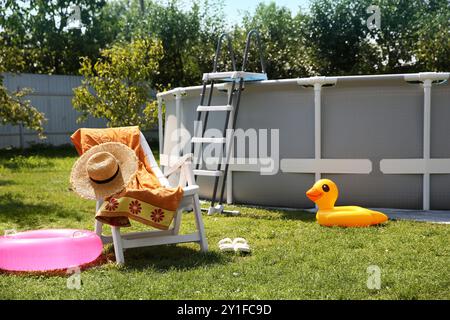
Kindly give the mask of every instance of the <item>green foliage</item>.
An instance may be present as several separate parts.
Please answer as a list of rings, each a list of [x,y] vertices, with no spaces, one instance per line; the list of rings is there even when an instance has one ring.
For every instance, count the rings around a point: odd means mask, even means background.
[[[40,137],[44,137],[43,132],[44,130],[43,125],[46,120],[44,114],[40,112],[33,106],[29,100],[24,99],[25,96],[30,93],[30,89],[22,89],[15,92],[10,92],[3,84],[3,77],[1,73],[5,71],[5,66],[9,66],[14,70],[19,65],[20,57],[16,60],[10,51],[7,56],[6,54],[0,57],[0,125],[10,124],[15,126],[20,124],[32,130],[37,131]]]
[[[418,39],[418,32],[423,26],[422,16],[427,9],[423,1],[391,0],[381,0],[377,2],[381,11],[381,29],[373,32],[373,36],[376,40],[376,44],[373,45],[375,51],[378,49],[379,55],[371,61],[377,64],[377,69],[382,73],[394,73],[413,72],[420,71],[419,65],[412,62],[415,59],[414,46]]]
[[[0,48],[12,48],[23,61],[19,70],[12,70],[7,66],[7,71],[16,71],[32,73],[61,74],[76,74],[79,68],[79,56],[87,56],[93,59],[98,57],[99,49],[113,42],[117,33],[114,29],[117,25],[115,16],[110,16],[102,10],[106,4],[106,0],[60,0],[56,1],[38,0],[23,0],[19,1],[11,0],[0,0]],[[70,9],[71,5],[79,5],[81,12],[81,21],[84,28],[67,30],[67,20],[72,13]],[[0,54],[6,50],[0,50]]]
[[[450,14],[450,5],[447,0],[420,1],[398,0],[313,0],[303,31],[305,40],[306,56],[314,74],[330,75],[343,75],[363,73],[394,73],[432,71],[448,71],[450,64],[449,20]],[[366,8],[371,4],[380,6],[381,16],[381,28],[369,30],[366,25],[366,19],[371,15],[366,12]]]
[[[417,31],[417,41],[414,42],[413,49],[419,64],[422,70],[435,71],[450,71],[450,2],[447,0],[436,0],[429,3],[422,12],[421,18],[422,22],[420,27]]]
[[[259,4],[254,12],[247,12],[241,23],[231,28],[227,26],[222,2],[218,0],[187,1],[177,0],[116,0],[112,1],[100,0],[20,1],[0,0],[0,56],[15,56],[17,61],[10,65],[5,65],[6,70],[13,72],[26,72],[76,74],[79,68],[79,57],[87,57],[94,62],[100,55],[100,50],[110,47],[116,42],[127,42],[148,36],[161,40],[164,51],[154,83],[156,90],[199,84],[203,72],[211,71],[217,38],[223,32],[228,31],[234,35],[234,44],[239,69],[241,63],[245,36],[250,29],[258,29],[261,34],[269,78],[282,78],[314,75],[336,75],[433,71],[448,71],[450,67],[450,53],[449,28],[450,6],[447,0],[311,0],[310,11],[300,11],[295,15],[288,9],[273,2]],[[71,4],[80,5],[83,30],[65,30]],[[370,15],[366,10],[369,5],[378,5],[381,10],[381,30],[368,30],[366,20]],[[256,51],[252,48],[248,70],[259,70]],[[224,53],[220,63],[221,69],[229,68],[229,57]],[[140,7],[144,2],[144,12]]]
[[[247,32],[254,29],[259,31],[261,37],[264,60],[266,61],[266,65],[267,73],[269,78],[290,78],[308,74],[307,66],[304,53],[304,42],[301,33],[305,16],[301,13],[295,16],[293,16],[290,10],[281,6],[277,6],[274,1],[268,4],[260,3],[254,13],[247,12],[243,19],[242,26],[237,26],[234,35],[235,38],[234,45],[240,66],[242,59]],[[256,42],[252,42],[249,60],[248,70],[260,70],[260,62]]]
[[[150,35],[161,40],[164,50],[164,56],[160,63],[160,71],[156,82],[164,88],[192,85],[200,81],[202,73],[211,70],[217,38],[225,29],[224,16],[219,2],[197,1],[192,1],[190,9],[183,9],[181,1],[172,0],[165,4],[161,2],[145,0],[145,14],[140,9],[139,0],[128,1],[122,0],[112,4],[108,10],[120,16],[119,27],[121,31],[117,37],[122,40],[130,41],[135,37]]]
[[[163,50],[160,41],[147,38],[145,39],[137,39],[129,43],[119,43],[108,49],[102,50],[101,57],[94,64],[88,57],[82,58],[80,73],[84,78],[80,87],[74,89],[73,105],[75,109],[81,112],[80,120],[84,120],[89,115],[99,118],[103,117],[109,120],[108,126],[120,126],[139,125],[143,129],[148,128],[154,121],[152,110],[154,109],[154,101],[152,95],[152,90],[155,86],[155,79],[158,74],[159,62],[163,56]]]
[[[363,23],[363,18],[367,16],[365,9],[370,1],[338,0],[339,1],[325,0],[314,0],[311,5],[311,12],[306,18],[303,33],[306,44],[306,55],[310,66],[314,74],[327,75],[335,75],[352,74],[361,69],[364,59],[360,54],[363,49],[367,44],[365,40],[367,27]]]
[[[3,85],[0,76],[0,124],[5,125],[5,124],[18,125],[20,124],[32,130],[37,131],[40,137],[44,137],[43,132],[43,124],[46,120],[44,114],[40,112],[34,107],[32,106],[30,101],[22,98],[30,92],[30,90],[24,89],[11,93]]]

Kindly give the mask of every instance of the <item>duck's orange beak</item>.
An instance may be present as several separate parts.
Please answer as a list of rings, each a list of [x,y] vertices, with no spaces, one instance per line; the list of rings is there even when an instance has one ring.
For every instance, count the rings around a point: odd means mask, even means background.
[[[318,190],[314,188],[310,188],[306,193],[306,195],[311,201],[315,202],[320,199],[323,195],[324,194],[323,192]]]

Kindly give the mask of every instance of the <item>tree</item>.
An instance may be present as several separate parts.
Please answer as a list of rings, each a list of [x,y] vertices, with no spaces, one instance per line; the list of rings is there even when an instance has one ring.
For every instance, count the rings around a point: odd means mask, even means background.
[[[423,23],[420,18],[423,14],[425,9],[423,0],[418,1],[398,0],[379,0],[377,4],[380,8],[381,14],[381,28],[378,30],[373,30],[372,35],[375,41],[372,47],[380,53],[373,60],[377,65],[376,69],[381,73],[398,73],[423,71],[415,61],[414,48],[415,44],[418,40],[418,30],[423,27]]]
[[[76,74],[79,68],[79,56],[86,56],[96,60],[100,49],[111,43],[117,35],[117,17],[108,15],[102,11],[106,4],[106,0],[60,0],[56,1],[38,0],[0,0],[0,47],[12,47],[20,51],[25,62],[19,72],[55,74]],[[67,29],[68,18],[74,13],[71,9],[72,5],[80,7],[80,16],[83,29]],[[5,70],[11,71],[9,67]]]
[[[449,30],[450,6],[447,0],[421,0],[415,1],[401,0],[313,0],[304,28],[305,48],[307,48],[306,57],[314,73],[325,75],[338,75],[380,73],[397,73],[448,70],[450,66],[450,53]],[[369,30],[366,24],[366,19],[371,15],[366,12],[369,5],[376,5],[380,8],[381,16],[381,28]]]
[[[10,92],[3,84],[3,76],[1,75],[5,70],[4,66],[7,65],[13,66],[14,65],[11,61],[15,60],[14,52],[8,52],[7,56],[6,50],[2,49],[5,53],[2,59],[0,59],[0,124],[22,125],[32,130],[37,131],[40,137],[44,137],[43,132],[44,130],[43,125],[46,119],[43,113],[39,112],[36,108],[32,106],[30,101],[23,99],[31,90],[24,89],[14,92]],[[9,58],[8,62],[5,58]]]
[[[435,0],[424,3],[425,8],[419,12],[421,12],[420,18],[421,24],[417,32],[418,38],[413,47],[413,51],[421,70],[434,71],[440,71],[442,72],[450,70],[450,2],[447,0]]]
[[[192,85],[201,82],[202,73],[211,70],[217,38],[225,29],[225,22],[221,5],[218,1],[210,2],[205,0],[200,5],[199,1],[192,1],[189,8],[184,9],[179,0],[170,0],[165,4],[155,1],[147,0],[144,5],[145,13],[141,11],[140,1],[134,0],[122,0],[111,4],[107,8],[112,14],[120,17],[119,24],[120,32],[117,38],[124,41],[130,41],[135,37],[151,36],[160,39],[164,50],[164,56],[160,63],[160,71],[156,81],[160,88],[167,88]]]
[[[113,45],[110,49],[101,50],[101,57],[94,63],[87,57],[82,58],[80,72],[83,77],[82,85],[74,90],[74,97],[72,101],[75,109],[81,112],[80,120],[84,120],[89,115],[99,118],[103,117],[109,120],[108,126],[120,126],[139,125],[143,129],[150,127],[154,120],[153,114],[154,106],[154,101],[151,90],[155,87],[155,79],[158,74],[159,63],[163,56],[163,49],[160,41],[147,38],[143,39],[137,39],[129,43],[121,43]]]
[[[245,41],[247,33],[253,29],[258,30],[261,36],[263,55],[265,59],[267,72],[269,78],[288,78],[302,76],[307,76],[309,73],[304,54],[304,39],[301,33],[304,21],[304,15],[301,11],[294,17],[288,8],[281,6],[277,6],[274,1],[268,4],[260,3],[257,7],[254,13],[247,12],[243,19],[242,26],[237,26],[234,33],[236,53],[240,65],[244,49]],[[249,63],[248,70],[260,70],[259,55],[257,51],[256,43],[252,41],[251,53]]]
[[[43,124],[45,120],[45,116],[30,104],[32,103],[28,100],[23,100],[23,97],[29,93],[29,91],[24,89],[13,93],[9,92],[3,85],[2,81],[2,77],[0,77],[0,123],[3,125],[7,124],[16,125],[22,125],[32,130],[37,131],[40,137],[43,138]]]
[[[310,10],[306,12],[301,11],[294,16],[290,10],[275,3],[260,4],[255,11],[245,15],[241,23],[231,28],[227,27],[221,0],[184,1],[175,0],[0,0],[0,58],[7,51],[12,52],[22,63],[4,66],[6,71],[59,74],[78,74],[80,56],[88,57],[94,62],[100,55],[100,50],[107,48],[117,41],[129,41],[149,36],[160,39],[164,50],[164,55],[159,64],[159,71],[154,83],[158,89],[199,84],[203,72],[211,71],[217,39],[221,33],[228,30],[233,34],[238,64],[242,61],[242,53],[247,31],[257,28],[261,33],[269,78],[280,78],[306,76],[314,74],[331,75],[433,71],[447,71],[450,67],[450,49],[449,32],[450,4],[445,0],[311,0]],[[366,21],[370,14],[366,11],[370,4],[381,8],[381,29],[368,30]],[[81,12],[82,30],[66,28],[71,5],[79,5]],[[257,70],[257,56],[252,49],[249,69]],[[221,63],[222,68],[228,58],[225,53]]]
[[[304,26],[303,33],[306,42],[305,49],[305,53],[308,62],[314,74],[327,75],[341,75],[365,72],[369,71],[365,64],[366,60],[362,52],[370,53],[369,45],[366,40],[367,33],[369,32],[364,22],[364,18],[368,16],[365,9],[369,6],[369,1],[362,0],[339,0],[335,1],[329,0],[314,0],[311,5],[310,12],[306,19]]]

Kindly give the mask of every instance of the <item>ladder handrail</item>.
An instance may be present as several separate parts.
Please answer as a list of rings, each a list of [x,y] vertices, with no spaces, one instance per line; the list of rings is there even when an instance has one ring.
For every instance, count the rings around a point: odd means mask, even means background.
[[[218,66],[222,51],[223,41],[227,39],[228,45],[228,49],[232,64],[233,70],[232,74],[229,78],[233,80],[230,88],[227,88],[228,92],[228,99],[227,106],[231,107],[219,111],[227,111],[223,133],[224,136],[228,128],[234,129],[236,125],[240,102],[245,80],[251,42],[253,37],[258,51],[261,65],[261,73],[266,74],[266,68],[261,43],[261,38],[259,32],[253,28],[247,35],[242,66],[242,72],[237,71],[232,39],[228,33],[223,33],[219,36],[215,54],[212,73],[218,73]],[[223,208],[224,191],[226,186],[227,176],[233,144],[233,132],[231,143],[228,144],[223,141],[224,144],[220,150],[219,159],[216,170],[212,171],[215,178],[209,213],[214,212],[215,204],[218,199],[219,207]],[[212,97],[214,89],[215,79],[224,79],[227,77],[210,77],[204,74],[203,81],[203,85],[200,97],[200,107],[197,108],[197,122],[200,122],[203,113],[205,113],[200,138],[204,137],[206,130],[210,109]],[[211,140],[201,139],[191,139],[191,152],[195,155],[195,143],[199,143],[200,150],[203,151],[203,143],[215,143]],[[223,172],[222,177],[221,189],[219,195],[218,192],[220,175],[216,174],[218,172]],[[206,96],[207,85],[210,80],[210,88],[208,94],[207,105],[204,104]],[[196,171],[206,171],[200,169],[200,160],[195,166]],[[225,154],[226,160],[224,167],[222,165],[222,158]],[[194,125],[194,137],[197,137],[197,129]],[[223,75],[229,76],[230,73],[224,72]],[[238,89],[235,88],[239,85]]]
[[[247,33],[246,44],[245,48],[243,61],[242,66],[242,71],[246,72],[246,70],[248,59],[250,44],[251,39],[252,35],[255,35],[256,42],[259,53],[261,66],[261,71],[262,73],[266,73],[265,67],[265,63],[262,51],[261,40],[260,34],[259,33],[256,29],[253,29]]]
[[[219,38],[216,49],[213,67],[213,73],[217,72],[217,67],[218,61],[220,57],[221,52],[222,42],[224,38],[227,38],[228,42],[228,50],[231,57],[233,71],[236,71],[236,65],[234,52],[232,44],[232,40],[228,33],[222,33]]]

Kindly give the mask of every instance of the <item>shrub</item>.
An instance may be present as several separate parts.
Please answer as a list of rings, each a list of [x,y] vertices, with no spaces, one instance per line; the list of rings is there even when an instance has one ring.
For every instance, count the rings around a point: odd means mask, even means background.
[[[94,64],[87,56],[81,59],[80,73],[84,78],[82,85],[74,89],[74,97],[72,101],[75,109],[82,113],[78,121],[85,120],[88,115],[99,118],[106,118],[109,126],[123,126],[138,125],[143,129],[149,128],[155,120],[153,114],[155,103],[153,91],[155,84],[154,79],[158,73],[159,63],[163,56],[163,50],[160,41],[146,38],[134,40],[129,43],[121,43],[113,45],[110,49],[102,50],[101,57]]]

